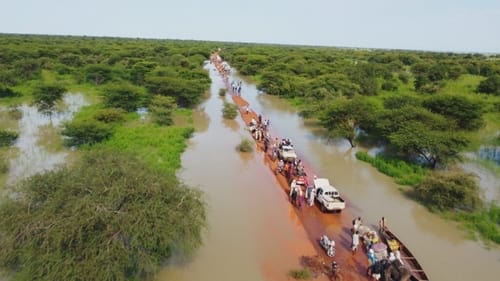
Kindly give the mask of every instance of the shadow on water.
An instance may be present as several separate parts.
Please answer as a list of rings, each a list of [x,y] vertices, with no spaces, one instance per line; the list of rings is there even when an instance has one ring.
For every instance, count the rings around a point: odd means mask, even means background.
[[[40,112],[35,106],[22,105],[18,108],[23,115],[19,121],[18,128],[19,136],[14,146],[18,151],[18,156],[10,160],[7,183],[13,183],[13,182],[56,167],[64,163],[67,152],[63,151],[57,152],[51,151],[45,147],[50,145],[49,137],[40,142],[40,137],[47,134],[54,135],[53,132],[47,132],[54,129],[59,130],[63,122],[71,120],[74,114],[83,106],[87,104],[83,95],[78,93],[69,93],[64,96],[64,110],[47,114]],[[42,128],[46,132],[41,132]]]

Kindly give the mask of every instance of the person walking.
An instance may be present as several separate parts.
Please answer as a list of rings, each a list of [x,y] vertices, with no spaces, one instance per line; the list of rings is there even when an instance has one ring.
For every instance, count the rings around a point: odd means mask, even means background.
[[[352,236],[352,252],[355,253],[356,253],[357,249],[359,245],[359,231],[355,231],[353,235]]]
[[[382,217],[380,221],[379,222],[379,230],[381,233],[385,232],[385,231],[387,228],[387,223],[385,217]]]

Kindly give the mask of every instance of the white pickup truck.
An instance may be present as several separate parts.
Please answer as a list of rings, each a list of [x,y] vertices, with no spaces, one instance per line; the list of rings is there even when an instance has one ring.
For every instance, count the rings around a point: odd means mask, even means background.
[[[315,200],[319,203],[320,207],[323,212],[330,211],[336,211],[341,212],[345,207],[345,201],[341,198],[339,193],[337,189],[331,185],[328,179],[324,178],[317,178],[313,180],[314,184],[316,194]]]
[[[294,146],[288,145],[282,145],[281,148],[278,149],[278,155],[279,159],[283,159],[284,161],[293,162],[297,157],[297,156],[293,147]]]

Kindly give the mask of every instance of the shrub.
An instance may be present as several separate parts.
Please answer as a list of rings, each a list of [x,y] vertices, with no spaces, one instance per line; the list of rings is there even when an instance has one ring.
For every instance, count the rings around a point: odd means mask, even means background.
[[[479,92],[496,95],[500,95],[500,75],[493,75],[480,82],[477,88],[478,93]]]
[[[125,119],[125,111],[121,109],[113,108],[106,108],[108,109],[103,109],[97,112],[94,117],[97,121],[100,121],[105,123],[120,122],[124,121]]]
[[[0,98],[2,98],[17,97],[21,95],[21,94],[15,91],[8,87],[0,86]]]
[[[243,152],[252,152],[253,150],[253,142],[251,140],[247,139],[243,139],[240,143],[236,148],[238,151]]]
[[[113,133],[113,127],[110,125],[102,122],[91,120],[81,120],[79,121],[75,121],[65,124],[65,128],[63,129],[62,134],[67,137],[66,144],[69,146],[88,144],[92,145],[93,144],[98,143],[109,138]]]
[[[155,95],[152,99],[149,108],[155,122],[159,125],[165,125],[167,126],[173,123],[172,115],[173,111],[178,107],[174,98],[169,96],[165,96]]]
[[[226,94],[227,90],[225,88],[221,88],[219,91],[219,96],[224,97]]]
[[[223,113],[223,117],[226,119],[235,119],[238,113],[238,108],[236,105],[229,103],[224,103],[224,107],[222,111]]]
[[[142,89],[136,86],[126,83],[120,84],[114,84],[107,86],[104,90],[104,104],[108,107],[120,108],[128,112],[134,111],[139,107],[143,97],[142,93]]]
[[[396,83],[392,81],[388,81],[384,82],[381,86],[381,89],[383,90],[390,91],[394,91],[398,89],[396,88],[398,88]]]
[[[469,210],[477,210],[482,206],[482,202],[479,196],[479,189],[474,175],[466,173],[460,170],[454,170],[452,171],[437,171],[432,173],[414,189],[415,196],[431,209],[443,211],[456,209]]]
[[[18,133],[4,130],[0,130],[0,147],[11,146],[18,137]]]
[[[312,273],[310,269],[308,268],[304,268],[302,269],[294,270],[290,270],[288,273],[289,276],[294,279],[300,280],[304,280],[311,279],[312,277]]]

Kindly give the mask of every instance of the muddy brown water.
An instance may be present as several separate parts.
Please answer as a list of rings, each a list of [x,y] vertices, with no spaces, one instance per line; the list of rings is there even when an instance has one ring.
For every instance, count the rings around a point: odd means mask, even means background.
[[[157,281],[176,280],[287,280],[286,271],[299,267],[299,255],[314,255],[313,241],[308,237],[297,216],[272,174],[264,164],[261,153],[243,154],[237,153],[234,148],[242,138],[249,137],[240,118],[234,121],[224,121],[221,112],[223,101],[218,95],[218,91],[223,85],[222,80],[209,64],[212,81],[211,95],[195,115],[195,123],[201,124],[201,131],[195,134],[182,158],[183,169],[178,174],[187,184],[197,186],[206,193],[208,204],[209,231],[205,234],[205,243],[189,262],[177,262],[166,267],[157,277]],[[389,226],[415,255],[432,280],[497,280],[500,275],[500,249],[494,245],[489,249],[479,242],[467,239],[466,234],[452,222],[444,220],[404,196],[392,179],[380,173],[367,164],[356,159],[355,152],[345,141],[328,142],[316,134],[317,129],[306,124],[288,104],[276,98],[258,93],[253,84],[243,82],[242,96],[250,103],[250,108],[270,119],[273,132],[290,138],[297,148],[299,157],[314,169],[319,176],[328,177],[347,199],[349,213],[361,216],[365,224],[374,226],[381,216],[386,216]],[[240,79],[234,76],[230,79]]]

